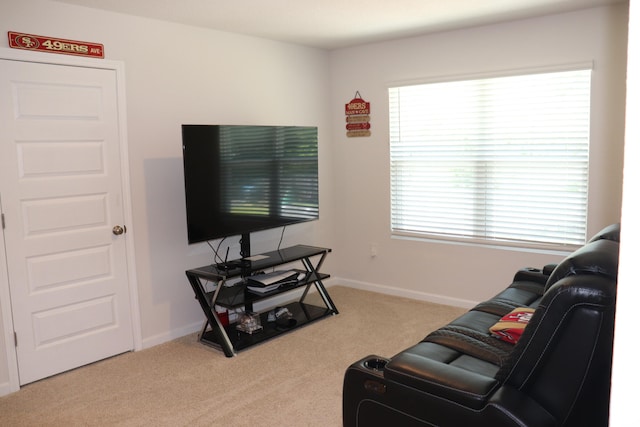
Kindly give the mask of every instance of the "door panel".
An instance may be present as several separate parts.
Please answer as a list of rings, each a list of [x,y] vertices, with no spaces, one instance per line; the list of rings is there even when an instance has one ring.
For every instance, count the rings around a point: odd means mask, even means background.
[[[0,60],[0,172],[0,188],[6,222],[5,237],[14,327],[17,334],[17,357],[21,385],[26,383],[133,349],[133,339],[125,235],[116,236],[112,232],[113,225],[123,225],[122,186],[120,171],[119,134],[116,72],[111,70]]]

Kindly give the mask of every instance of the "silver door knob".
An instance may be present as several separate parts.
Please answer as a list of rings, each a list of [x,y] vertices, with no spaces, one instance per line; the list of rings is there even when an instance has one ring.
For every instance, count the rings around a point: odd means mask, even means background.
[[[124,233],[126,233],[126,226],[121,226],[117,225],[113,227],[112,231],[114,235],[120,235]]]

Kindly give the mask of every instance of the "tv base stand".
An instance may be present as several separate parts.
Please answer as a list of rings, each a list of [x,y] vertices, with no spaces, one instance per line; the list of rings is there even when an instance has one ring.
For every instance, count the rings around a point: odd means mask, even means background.
[[[338,310],[334,304],[322,281],[330,275],[318,272],[331,249],[302,245],[287,248],[237,260],[229,267],[228,263],[224,265],[210,265],[186,271],[187,277],[206,318],[204,325],[199,335],[199,340],[203,343],[219,349],[228,357],[232,357],[239,351],[299,328],[326,317],[338,314]],[[230,310],[243,308],[246,313],[254,312],[254,303],[291,291],[302,288],[302,294],[299,300],[280,306],[287,308],[292,315],[293,321],[285,327],[278,322],[269,322],[268,312],[259,314],[262,329],[249,333],[236,329],[237,323],[223,322],[214,307],[218,306]],[[305,269],[290,269],[301,273],[297,281],[268,292],[256,292],[248,289],[246,278],[256,272],[299,261]],[[304,302],[313,286],[322,300],[324,307]],[[236,278],[242,278],[238,282],[228,286],[227,281]],[[215,286],[215,290],[206,290],[209,283]]]

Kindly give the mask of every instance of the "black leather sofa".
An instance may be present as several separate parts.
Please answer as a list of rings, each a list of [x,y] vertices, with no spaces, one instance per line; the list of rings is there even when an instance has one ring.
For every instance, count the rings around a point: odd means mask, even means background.
[[[401,426],[405,427],[444,426],[608,426],[609,400],[620,228],[617,223],[604,229],[583,246],[557,264],[538,269],[528,268],[516,272],[513,283],[493,298],[480,304],[447,325],[430,333],[420,342],[389,359],[373,355],[364,358],[350,366],[345,373],[343,389],[343,427]],[[488,329],[503,316],[518,307],[530,307],[536,310],[516,345],[491,336]]]

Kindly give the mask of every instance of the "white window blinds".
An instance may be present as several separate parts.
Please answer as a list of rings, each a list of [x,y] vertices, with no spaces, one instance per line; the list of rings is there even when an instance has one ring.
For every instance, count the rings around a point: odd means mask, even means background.
[[[565,245],[581,244],[585,242],[586,230],[590,116],[590,90],[591,70],[578,70],[395,87],[389,89],[390,119],[391,199],[392,232],[400,234],[421,234],[496,242]]]

